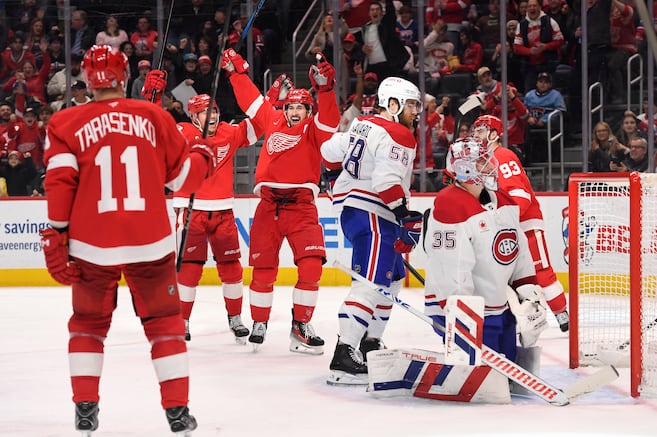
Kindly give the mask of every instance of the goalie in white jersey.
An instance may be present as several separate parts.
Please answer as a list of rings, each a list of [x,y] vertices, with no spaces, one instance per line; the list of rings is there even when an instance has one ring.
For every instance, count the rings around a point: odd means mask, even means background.
[[[507,194],[497,190],[498,163],[492,151],[478,139],[468,138],[454,142],[450,149],[449,158],[456,182],[438,193],[427,220],[423,244],[428,257],[425,297],[425,313],[445,327],[444,305],[450,295],[483,296],[485,305],[484,314],[483,343],[512,360],[516,360],[516,318],[522,346],[526,348],[534,346],[539,334],[546,326],[546,308],[536,281],[534,266],[525,235],[520,228],[519,208]]]
[[[333,187],[333,203],[341,212],[340,219],[342,230],[353,246],[352,268],[373,282],[388,289],[395,295],[399,292],[405,272],[401,255],[410,251],[419,240],[422,215],[407,209],[416,143],[413,133],[415,119],[422,108],[420,93],[415,85],[403,79],[390,77],[382,81],[378,89],[378,115],[358,117],[346,132],[336,134],[322,145],[321,151],[327,168],[333,170],[343,168]],[[367,366],[363,359],[368,351],[381,348],[381,338],[392,309],[391,302],[360,283],[354,282],[350,292],[339,310],[339,338],[330,367],[332,372],[328,382],[332,384],[367,384]]]

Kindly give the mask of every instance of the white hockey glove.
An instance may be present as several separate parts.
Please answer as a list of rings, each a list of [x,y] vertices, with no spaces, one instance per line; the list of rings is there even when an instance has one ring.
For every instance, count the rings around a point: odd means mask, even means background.
[[[517,322],[517,327],[520,334],[520,342],[523,347],[527,348],[535,346],[541,332],[547,328],[547,312],[546,307],[543,303],[542,291],[539,286],[527,284],[518,287],[515,292],[511,287],[507,287],[507,296],[511,310],[516,318]]]

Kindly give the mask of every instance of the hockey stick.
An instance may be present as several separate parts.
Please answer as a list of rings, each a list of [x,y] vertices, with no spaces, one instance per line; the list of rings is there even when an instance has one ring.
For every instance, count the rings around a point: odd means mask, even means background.
[[[642,332],[644,333],[650,329],[656,326],[657,326],[657,318],[655,318],[647,325],[643,328]],[[623,351],[624,350],[630,345],[630,338],[623,343],[617,347],[617,350]]]
[[[162,49],[160,51],[158,59],[157,68],[159,70],[161,70],[163,65],[164,53],[166,49],[166,40],[167,42],[174,5],[174,1],[176,0],[171,0],[165,30],[163,37]],[[151,97],[151,103],[155,102],[157,92],[154,91]]]
[[[425,281],[421,274],[404,258],[402,256],[403,263],[406,268],[423,286],[425,285]]]
[[[245,40],[248,35],[248,33],[255,19],[259,13],[263,6],[265,2],[265,0],[260,0],[256,8],[253,12],[246,25],[243,31],[241,36],[241,40]]]
[[[491,368],[529,391],[554,406],[565,406],[578,397],[596,390],[616,379],[619,375],[614,366],[606,366],[592,375],[583,378],[571,386],[563,390],[553,386],[490,348],[484,344],[482,348],[482,359]],[[368,286],[375,291],[430,325],[436,330],[444,334],[446,333],[445,327],[383,288],[375,284],[336,260],[333,265],[348,274],[358,281]],[[474,348],[478,346],[471,344]],[[470,339],[465,340],[471,343]]]

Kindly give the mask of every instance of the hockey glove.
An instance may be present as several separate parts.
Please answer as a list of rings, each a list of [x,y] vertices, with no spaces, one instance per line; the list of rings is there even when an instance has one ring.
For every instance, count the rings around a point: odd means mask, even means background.
[[[161,104],[161,97],[166,87],[167,79],[167,71],[157,70],[158,69],[149,71],[145,79],[141,92],[142,96],[147,100],[157,104]]]
[[[59,231],[52,228],[46,228],[40,231],[42,248],[45,256],[47,268],[51,276],[58,282],[65,285],[69,285],[80,281],[80,268],[75,262],[69,261],[68,244],[68,234],[65,230]]]
[[[335,183],[342,171],[342,167],[338,167],[337,169],[324,169],[323,175],[326,183],[327,192],[332,193]]]
[[[535,346],[542,331],[547,328],[547,323],[546,319],[547,313],[542,295],[542,291],[539,286],[530,284],[518,286],[515,292],[509,289],[508,296],[509,304],[514,315],[516,317],[518,330],[520,335],[520,342],[523,347],[527,348]]]
[[[294,86],[292,80],[284,73],[279,75],[272,85],[267,93],[266,98],[272,105],[277,108],[282,107],[284,103],[283,103],[288,93]]]
[[[243,59],[234,49],[231,48],[224,51],[222,56],[221,63],[221,68],[227,72],[227,76],[234,74],[243,74],[248,72],[249,68],[248,62]]]
[[[401,224],[400,222],[401,229],[399,238],[394,242],[394,250],[398,253],[409,253],[418,243],[421,236],[423,216],[420,212],[414,211],[410,211],[408,217],[401,219]]]
[[[216,153],[212,146],[212,145],[201,142],[199,142],[204,140],[200,140],[196,143],[191,145],[189,153],[197,153],[203,155],[206,159],[208,166],[208,171],[207,176],[212,175],[215,171],[218,162],[218,158]],[[225,153],[222,154],[225,156]]]
[[[313,89],[318,93],[331,91],[334,87],[335,83],[335,69],[324,57],[321,53],[317,53],[316,56],[318,61],[317,65],[313,65],[310,67],[309,76]]]

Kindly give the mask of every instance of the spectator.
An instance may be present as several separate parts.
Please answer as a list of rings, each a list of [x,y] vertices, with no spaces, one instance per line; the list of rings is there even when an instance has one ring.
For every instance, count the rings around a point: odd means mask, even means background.
[[[144,59],[139,61],[137,66],[138,68],[139,75],[134,81],[131,88],[130,97],[134,99],[145,100],[141,93],[142,88],[143,88],[146,76],[151,69],[151,62]]]
[[[516,84],[524,84],[524,80],[521,71],[521,64],[520,57],[515,55],[513,49],[513,45],[517,29],[519,26],[519,21],[511,19],[506,23],[506,38],[505,43],[506,47],[507,77],[508,82]],[[495,77],[501,77],[502,65],[502,44],[498,42],[491,57],[491,67],[495,74]]]
[[[507,136],[507,147],[515,153],[523,166],[526,165],[525,136],[529,114],[527,108],[518,96],[518,90],[511,84],[507,84],[508,118],[505,124],[505,136]],[[491,100],[486,99],[486,113],[502,119],[501,88],[498,93],[494,95]]]
[[[611,102],[617,104],[622,103],[625,95],[625,86],[627,83],[627,62],[630,57],[637,53],[638,47],[636,36],[636,32],[634,12],[633,7],[618,0],[612,0],[611,4],[610,29],[610,41],[612,50],[609,55],[608,62],[608,81],[605,88]]]
[[[139,59],[136,54],[134,44],[130,41],[126,41],[122,43],[121,42],[119,50],[123,52],[126,56],[128,60],[127,75],[127,89],[130,90],[134,81],[138,75],[138,69],[137,65],[139,61]]]
[[[377,101],[377,91],[379,83],[379,79],[376,73],[371,72],[364,74],[364,82],[361,109],[361,115],[371,115],[375,114],[375,108]],[[355,98],[355,94],[349,97],[348,101],[353,101]]]
[[[612,135],[610,126],[605,121],[600,121],[594,126],[593,133],[588,156],[588,170],[592,172],[606,172],[610,171],[610,164],[612,157],[612,150],[619,151],[620,149],[617,139]]]
[[[83,55],[95,42],[96,33],[89,27],[87,19],[87,13],[82,10],[76,10],[72,12],[71,19],[71,53]]]
[[[315,34],[306,52],[306,58],[310,60],[312,64],[316,62],[315,55],[316,54],[321,52],[329,63],[333,63],[333,49],[335,42],[339,40],[333,34],[333,17],[331,12],[328,12],[323,19],[322,24]],[[339,38],[340,38],[347,33],[346,23],[340,22],[340,33]]]
[[[217,53],[217,48],[213,41],[208,36],[200,35],[196,41],[194,53],[198,56],[199,60],[203,56],[209,57],[212,62],[212,59],[216,59]]]
[[[489,67],[483,66],[477,70],[477,79],[479,83],[475,90],[474,94],[480,94],[484,103],[484,109],[485,107],[485,102],[492,99],[496,96],[500,95],[502,83],[494,79],[491,71]]]
[[[53,75],[51,79],[48,82],[47,87],[48,101],[61,102],[65,97],[66,91],[66,81],[67,71],[63,69]],[[70,74],[72,83],[76,81],[83,81],[85,78],[81,69],[82,56],[77,54],[71,54],[71,67]]]
[[[424,39],[423,43],[426,53],[424,60],[426,88],[433,93],[437,93],[439,85],[440,78],[442,74],[449,74],[449,58],[454,55],[454,44],[447,40],[447,25],[443,19],[437,19],[431,26],[432,30]]]
[[[528,5],[528,0],[520,0],[518,1],[516,18],[520,23],[521,20],[526,18]]]
[[[574,14],[569,5],[565,0],[548,0],[547,10],[544,13],[557,22],[562,33],[564,41],[570,41],[577,26],[576,24],[577,16]],[[566,54],[564,52],[565,46],[562,46],[562,54]]]
[[[211,94],[212,83],[214,79],[213,65],[213,61],[210,57],[206,55],[201,55],[198,59],[197,63],[198,73],[193,86],[197,93],[198,94]]]
[[[610,164],[610,168],[612,171],[623,172],[630,172],[635,171],[640,172],[644,172],[648,170],[648,164],[647,141],[641,137],[633,137],[630,141],[629,152],[622,162],[618,163],[613,160]]]
[[[173,117],[176,123],[182,123],[184,122],[191,123],[191,121],[185,112],[184,113],[183,103],[177,100],[173,100],[170,109],[167,110]]]
[[[606,84],[608,80],[608,57],[611,46],[610,24],[611,4],[612,0],[586,0],[587,12],[587,32],[588,66],[588,75],[589,85],[596,82]]]
[[[52,35],[49,40],[49,44],[48,51],[51,61],[51,65],[48,80],[49,82],[57,72],[63,70],[66,66],[65,52],[63,45],[63,40],[60,36],[56,35]],[[79,55],[70,54],[72,59],[74,56],[79,57]]]
[[[37,174],[29,152],[24,155],[25,160],[21,163],[21,153],[15,150],[9,153],[7,164],[0,166],[0,178],[5,178],[8,196],[25,196],[29,195],[28,186],[33,180]]]
[[[88,90],[87,85],[84,81],[80,80],[76,80],[71,86],[72,97],[68,106],[66,107],[80,106],[91,102],[92,100],[88,94]],[[55,111],[66,108],[62,99],[51,104],[51,108]]]
[[[24,62],[30,60],[34,65],[36,61],[33,54],[24,48],[25,39],[22,33],[16,32],[9,40],[9,47],[2,52],[1,59],[0,82],[4,83],[9,78],[14,76],[21,69]]]
[[[356,74],[355,69],[355,65],[363,66],[365,55],[362,51],[361,45],[356,40],[354,33],[347,33],[342,42],[342,53],[344,60],[342,63],[343,72],[342,76],[343,84],[342,90],[343,94],[342,99],[346,100],[346,96],[350,94],[356,81],[352,80]]]
[[[399,10],[399,17],[395,26],[396,31],[405,46],[410,48],[413,54],[417,54],[419,42],[419,31],[417,22],[413,18],[413,12],[410,6],[404,5]]]
[[[561,31],[557,22],[545,14],[541,9],[539,0],[528,0],[526,18],[521,20],[514,41],[513,49],[515,54],[519,56],[522,63],[522,73],[525,79],[523,86],[523,91],[527,91],[533,86],[534,80],[539,72],[546,71],[550,73],[554,73],[559,62],[560,51],[564,41]]]
[[[380,81],[390,76],[400,76],[410,56],[395,31],[396,15],[392,0],[385,0],[385,15],[381,2],[372,1],[369,8],[370,21],[362,27],[361,34],[362,49],[366,56],[365,71],[376,73]]]
[[[200,32],[200,28],[199,24],[213,19],[213,10],[206,0],[190,0],[176,3],[175,14],[175,18],[172,20],[177,34],[182,36],[186,36],[192,40],[196,40]]]
[[[362,65],[358,63],[354,65],[356,80],[355,92],[348,102],[345,108],[341,112],[341,117],[338,130],[341,132],[346,132],[349,128],[353,120],[361,115],[363,98],[364,98],[364,83]]]
[[[198,77],[198,60],[197,56],[193,53],[186,53],[183,57],[183,63],[182,67],[179,66],[176,70],[176,77],[182,82],[189,86],[193,86]]]
[[[44,22],[42,18],[34,18],[30,24],[30,30],[26,37],[25,46],[35,57],[37,68],[40,68],[43,62],[42,47],[48,48],[49,40],[45,35]]]
[[[481,66],[483,61],[483,53],[481,45],[473,40],[473,29],[470,27],[463,27],[459,34],[460,48],[458,64],[453,65],[451,69],[453,73],[476,73]]]
[[[129,40],[129,38],[125,30],[121,29],[117,18],[113,15],[110,15],[106,18],[105,29],[97,33],[95,41],[96,45],[109,45],[119,50],[122,43]]]
[[[264,37],[260,29],[252,25],[249,31],[252,35],[253,43],[253,65],[251,65],[251,69],[256,85],[260,87],[263,69],[265,55],[264,50]],[[243,31],[248,21],[248,17],[243,15],[237,20],[233,21],[233,31],[228,35],[227,46],[235,49],[238,43],[242,37]],[[247,56],[247,48],[246,44],[243,44],[240,53],[245,59]]]
[[[25,33],[30,32],[30,24],[34,18],[43,18],[46,10],[38,4],[37,0],[21,0],[22,5],[14,10],[11,19],[11,27],[15,32],[19,31]],[[11,2],[15,4],[19,2]]]
[[[42,42],[43,52],[43,63],[40,69],[36,70],[35,62],[31,60],[26,60],[23,64],[21,70],[19,71],[3,85],[3,90],[5,94],[11,94],[13,89],[24,88],[22,91],[25,95],[33,97],[42,103],[46,103],[46,95],[45,91],[47,78],[50,71],[50,58],[46,49],[47,43]]]
[[[490,64],[492,61],[492,56],[495,51],[496,47],[500,42],[500,19],[499,15],[500,9],[500,0],[488,0],[488,15],[483,15],[477,19],[476,26],[479,32],[479,38],[483,51],[484,55],[483,64]]]
[[[638,115],[637,119],[639,123],[639,129],[645,137],[647,137],[649,124],[648,121],[648,113],[649,109],[650,101],[649,99],[643,99],[643,110],[644,112]],[[653,133],[657,138],[657,94],[653,98],[653,111],[652,109],[653,117]]]
[[[16,118],[12,119],[8,131],[8,138],[10,142],[21,155],[25,157],[31,155],[32,164],[36,172],[42,175],[45,171],[43,161],[44,143],[42,142],[37,113],[34,108],[28,107],[24,112],[22,119]]]
[[[136,31],[131,34],[130,39],[134,47],[135,53],[139,60],[147,60],[152,61],[154,51],[157,46],[158,33],[150,28],[150,20],[145,16],[141,16],[138,18]]]
[[[9,150],[15,149],[10,144],[8,140],[8,131],[9,125],[11,121],[12,115],[15,119],[15,115],[13,115],[13,109],[11,105],[6,102],[0,101],[0,164],[5,163],[8,156]]]
[[[541,128],[546,126],[548,119],[548,115],[556,109],[566,113],[566,108],[563,96],[558,90],[552,88],[552,79],[550,74],[546,72],[538,73],[536,84],[536,88],[526,93],[524,99],[524,103],[529,111],[528,124],[530,128],[535,127]]]
[[[439,18],[443,19],[447,25],[447,38],[454,46],[455,52],[461,51],[460,42],[460,32],[462,27],[462,23],[466,14],[466,8],[468,8],[471,2],[468,0],[435,0],[432,2],[428,2],[425,14],[425,23],[433,23]]]
[[[636,115],[631,111],[625,111],[623,117],[621,124],[616,136],[621,144],[629,147],[630,141],[632,138],[641,136],[641,133],[638,128],[638,121]]]

